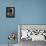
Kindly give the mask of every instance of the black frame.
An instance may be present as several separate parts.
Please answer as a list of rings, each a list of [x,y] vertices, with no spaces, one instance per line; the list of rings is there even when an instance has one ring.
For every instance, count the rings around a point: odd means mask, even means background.
[[[10,18],[8,17],[13,18],[15,17],[15,7],[6,7],[6,17]],[[9,14],[8,15],[8,13],[9,13]],[[13,13],[13,14],[12,15],[12,13]]]

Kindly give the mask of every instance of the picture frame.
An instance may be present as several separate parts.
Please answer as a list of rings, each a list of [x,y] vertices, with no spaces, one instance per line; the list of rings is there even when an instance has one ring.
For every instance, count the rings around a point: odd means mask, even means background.
[[[6,17],[9,18],[14,18],[15,16],[15,7],[6,7]]]

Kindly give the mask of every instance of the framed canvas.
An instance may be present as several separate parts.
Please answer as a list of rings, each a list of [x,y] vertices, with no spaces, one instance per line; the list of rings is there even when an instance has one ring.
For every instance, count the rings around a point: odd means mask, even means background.
[[[19,43],[21,40],[25,40],[38,41],[46,41],[46,25],[44,24],[19,24],[18,27],[18,35],[19,41],[18,39]]]
[[[12,16],[12,18],[15,17],[15,7],[6,7],[6,17],[10,18],[9,17],[11,18]]]

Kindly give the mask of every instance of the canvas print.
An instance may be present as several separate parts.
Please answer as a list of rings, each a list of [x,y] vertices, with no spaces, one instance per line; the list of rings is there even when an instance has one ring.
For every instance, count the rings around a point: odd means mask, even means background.
[[[15,17],[15,7],[6,7],[6,17]]]
[[[46,25],[28,25],[24,24],[26,25],[19,25],[20,29],[19,32],[20,30],[20,42],[21,40],[25,40],[38,41],[46,41]]]

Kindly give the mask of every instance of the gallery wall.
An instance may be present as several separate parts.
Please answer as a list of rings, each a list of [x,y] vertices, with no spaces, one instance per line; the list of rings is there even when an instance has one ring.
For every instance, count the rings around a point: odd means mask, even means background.
[[[12,3],[11,7],[12,6],[15,7],[15,18],[7,18],[6,15],[6,7],[9,6],[10,6],[9,4],[9,0],[0,0],[0,44],[5,44],[3,43],[7,44],[8,43],[8,39],[7,38],[9,33],[12,32],[16,32],[16,34],[18,34],[17,31],[18,33],[17,26],[19,24],[46,24],[46,0],[10,0],[12,1],[11,5]],[[18,39],[17,37],[16,42],[17,43],[18,43],[17,39]]]

